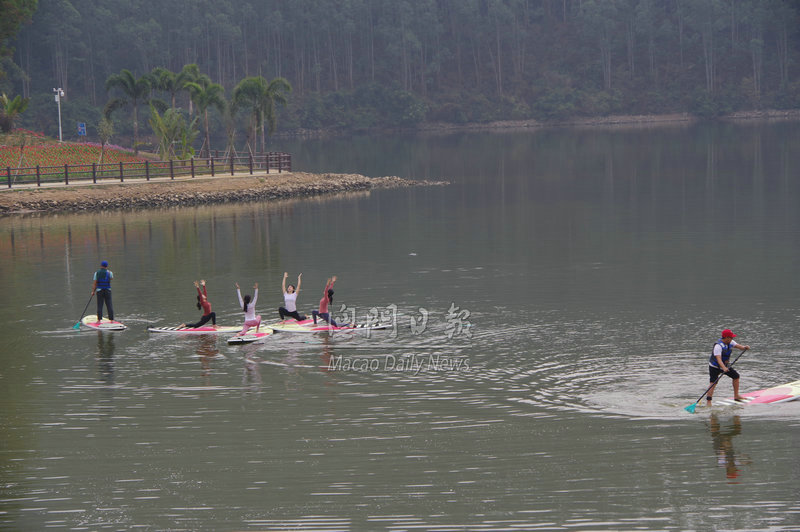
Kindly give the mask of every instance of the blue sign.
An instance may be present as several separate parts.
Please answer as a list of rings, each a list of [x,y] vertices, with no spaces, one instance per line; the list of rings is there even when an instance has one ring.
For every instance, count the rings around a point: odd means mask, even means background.
[[[80,123],[80,121],[77,125],[78,135],[81,136],[86,136],[86,124],[84,123]]]

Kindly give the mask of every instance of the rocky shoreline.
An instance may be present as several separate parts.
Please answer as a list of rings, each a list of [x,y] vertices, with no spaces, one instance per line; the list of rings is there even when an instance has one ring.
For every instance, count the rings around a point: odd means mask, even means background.
[[[32,213],[81,212],[98,212],[126,209],[140,209],[206,205],[239,202],[251,202],[315,196],[326,194],[356,191],[367,191],[373,189],[447,185],[446,181],[414,181],[393,176],[374,178],[356,174],[313,174],[296,172],[255,176],[202,178],[162,182],[109,184],[103,185],[78,185],[60,188],[29,188],[4,191],[0,193],[0,215]]]

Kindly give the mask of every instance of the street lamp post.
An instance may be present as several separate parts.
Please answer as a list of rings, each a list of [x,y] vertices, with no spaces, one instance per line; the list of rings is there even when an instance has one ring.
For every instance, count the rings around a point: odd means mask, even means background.
[[[63,142],[62,135],[61,110],[61,100],[65,95],[64,90],[60,88],[56,89],[54,87],[53,91],[55,94],[55,100],[58,106],[58,113],[59,135],[59,142]]]

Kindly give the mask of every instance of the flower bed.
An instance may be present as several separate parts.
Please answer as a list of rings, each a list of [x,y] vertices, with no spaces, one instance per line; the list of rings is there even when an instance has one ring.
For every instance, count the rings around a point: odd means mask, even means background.
[[[101,149],[99,144],[93,143],[61,143],[59,144],[38,144],[21,146],[0,146],[0,168],[34,167],[38,165],[44,167],[51,167],[69,165],[88,165],[99,162]],[[139,162],[143,164],[145,159],[117,146],[106,146],[104,157],[104,164],[125,162],[126,163]]]
[[[32,132],[16,130],[14,134],[7,136],[5,140],[14,144],[0,145],[0,176],[7,176],[10,168],[12,182],[17,184],[34,182],[65,181],[65,166],[69,167],[69,179],[87,179],[119,178],[119,164],[123,163],[126,173],[136,175],[144,175],[145,158],[136,156],[130,151],[116,145],[106,145],[102,166],[98,164],[100,159],[101,147],[98,143],[47,143],[42,135]],[[152,167],[165,171],[166,163],[154,163]]]

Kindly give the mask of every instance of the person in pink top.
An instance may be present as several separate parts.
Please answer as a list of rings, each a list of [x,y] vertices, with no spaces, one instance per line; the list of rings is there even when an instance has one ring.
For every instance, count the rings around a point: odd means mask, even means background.
[[[337,277],[333,276],[332,278],[328,278],[319,305],[319,310],[312,310],[312,316],[315,324],[317,324],[317,318],[319,317],[329,324],[335,327],[339,327],[339,325],[331,318],[328,307],[332,302],[334,292],[333,287]]]
[[[240,306],[241,306],[245,314],[245,321],[242,330],[236,335],[239,336],[244,335],[251,327],[255,327],[257,333],[259,331],[261,320],[261,316],[255,314],[255,305],[257,301],[258,293],[258,283],[254,283],[254,293],[251,301],[251,295],[245,295],[243,299],[238,283],[235,283]]]
[[[184,323],[179,326],[179,328],[197,328],[205,325],[208,321],[212,321],[212,325],[216,326],[216,314],[212,312],[212,308],[207,296],[205,280],[201,280],[199,284],[196,280],[194,284],[197,290],[197,308],[203,310],[203,315],[198,322],[188,324]],[[201,292],[200,286],[202,286],[202,290]]]

